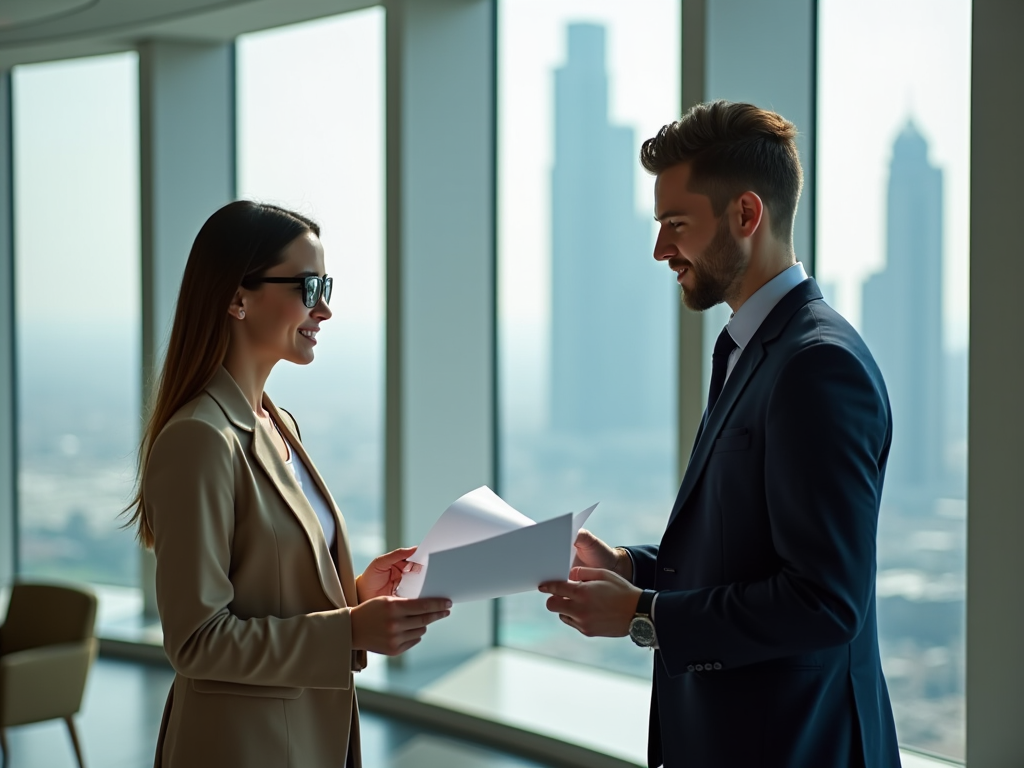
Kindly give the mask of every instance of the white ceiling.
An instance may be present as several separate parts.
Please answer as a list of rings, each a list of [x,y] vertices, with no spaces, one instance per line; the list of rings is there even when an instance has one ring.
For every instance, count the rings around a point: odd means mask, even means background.
[[[96,4],[97,0],[0,0],[0,30],[7,30],[17,27],[21,28],[33,24],[66,16],[80,11]]]
[[[127,50],[141,40],[164,39],[200,41],[227,41],[242,33],[335,14],[378,4],[372,0],[0,0],[0,70],[19,64]]]

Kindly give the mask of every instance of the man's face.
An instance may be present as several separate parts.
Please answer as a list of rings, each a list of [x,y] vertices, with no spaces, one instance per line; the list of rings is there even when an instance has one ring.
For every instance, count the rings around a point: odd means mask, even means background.
[[[658,175],[655,185],[655,218],[661,223],[654,251],[654,258],[667,264],[676,273],[685,305],[692,310],[703,311],[729,299],[737,293],[749,259],[731,232],[729,221],[729,209],[720,217],[716,218],[709,197],[687,190],[691,165],[684,163],[672,167]]]

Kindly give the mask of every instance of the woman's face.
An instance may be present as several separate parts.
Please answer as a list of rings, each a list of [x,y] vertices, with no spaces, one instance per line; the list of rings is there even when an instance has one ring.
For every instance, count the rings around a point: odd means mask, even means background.
[[[303,288],[301,284],[289,283],[264,283],[254,290],[244,291],[242,306],[245,311],[244,319],[235,325],[236,329],[244,331],[246,344],[252,353],[263,361],[272,364],[281,359],[298,364],[307,364],[313,360],[317,334],[321,323],[331,317],[332,313],[322,296],[314,308],[307,308],[303,301]],[[325,276],[324,251],[319,238],[310,231],[290,243],[285,249],[283,262],[268,270],[264,277],[286,277]]]

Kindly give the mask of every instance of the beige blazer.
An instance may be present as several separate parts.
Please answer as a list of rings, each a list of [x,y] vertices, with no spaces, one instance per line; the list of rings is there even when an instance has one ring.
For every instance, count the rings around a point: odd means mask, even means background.
[[[365,653],[352,650],[350,608],[358,603],[345,523],[324,482],[301,445],[295,420],[264,397],[264,403],[328,500],[337,522],[337,569],[315,513],[231,375],[222,367],[202,395],[179,409],[154,442],[143,482],[144,499],[155,539],[157,603],[163,628],[165,650],[176,673],[161,723],[155,763],[157,767],[325,768],[361,764],[353,673],[365,666]]]

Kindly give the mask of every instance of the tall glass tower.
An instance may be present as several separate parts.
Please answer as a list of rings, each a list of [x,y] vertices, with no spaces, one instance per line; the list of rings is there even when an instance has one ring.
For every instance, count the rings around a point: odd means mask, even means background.
[[[912,121],[908,121],[894,144],[890,172],[887,205],[887,262],[884,270],[872,276],[865,284],[863,298],[864,336],[885,377],[893,412],[894,432],[886,484],[898,493],[923,491],[926,498],[941,485],[945,436],[943,399],[942,286],[943,172],[929,162],[927,143]]]
[[[663,424],[668,415],[658,409],[658,390],[669,385],[669,340],[672,297],[669,276],[659,282],[648,267],[652,245],[651,220],[636,211],[634,175],[638,163],[633,129],[609,123],[604,27],[593,24],[569,24],[567,63],[555,72],[555,151],[552,181],[552,300],[551,423],[555,431],[590,434],[607,430],[648,428]]]

